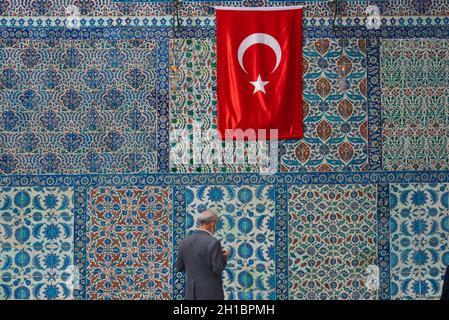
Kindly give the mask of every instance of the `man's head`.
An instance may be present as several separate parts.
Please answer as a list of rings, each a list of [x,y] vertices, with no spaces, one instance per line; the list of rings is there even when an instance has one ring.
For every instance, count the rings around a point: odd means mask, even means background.
[[[214,233],[216,229],[216,225],[218,218],[217,214],[213,211],[209,209],[201,213],[197,220],[198,226],[202,229],[204,229],[212,233]]]

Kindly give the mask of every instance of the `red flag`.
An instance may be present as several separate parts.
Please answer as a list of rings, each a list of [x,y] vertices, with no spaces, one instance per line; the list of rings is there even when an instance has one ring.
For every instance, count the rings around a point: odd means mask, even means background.
[[[303,138],[302,111],[302,50],[302,7],[254,8],[236,8],[216,7],[216,27],[218,112],[217,118],[218,129],[225,140],[225,129],[255,129],[278,129],[278,139]]]

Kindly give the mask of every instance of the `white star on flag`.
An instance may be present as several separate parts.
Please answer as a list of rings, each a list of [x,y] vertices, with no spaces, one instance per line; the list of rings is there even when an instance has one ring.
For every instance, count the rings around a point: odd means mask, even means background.
[[[268,81],[262,81],[260,74],[259,73],[257,80],[255,81],[250,81],[250,82],[254,87],[254,89],[253,94],[254,94],[259,91],[261,91],[265,94],[266,94],[265,89],[264,87],[270,82]]]

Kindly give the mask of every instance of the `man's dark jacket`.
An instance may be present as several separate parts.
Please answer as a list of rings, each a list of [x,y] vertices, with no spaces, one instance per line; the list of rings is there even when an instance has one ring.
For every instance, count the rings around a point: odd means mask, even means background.
[[[442,292],[441,300],[444,300],[449,301],[449,266],[447,266],[445,274],[444,282]]]
[[[226,265],[226,259],[222,253],[221,243],[207,232],[202,230],[196,230],[181,242],[175,266],[176,271],[181,272],[186,271],[186,293],[185,298],[188,300],[224,300],[224,294],[222,284],[222,272]]]

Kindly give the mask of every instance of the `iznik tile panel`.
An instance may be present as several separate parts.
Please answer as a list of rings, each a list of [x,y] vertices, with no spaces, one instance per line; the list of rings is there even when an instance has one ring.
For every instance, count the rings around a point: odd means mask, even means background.
[[[251,158],[247,153],[257,150],[257,146],[246,143],[243,147],[245,154],[245,158],[242,163],[227,161],[224,156],[214,156],[213,152],[217,152],[217,144],[225,148],[226,144],[218,140],[217,131],[216,56],[215,40],[209,39],[205,40],[195,39],[175,39],[170,41],[170,124],[170,132],[172,138],[176,136],[171,142],[171,151],[179,150],[180,162],[170,161],[170,171],[176,172],[259,172],[259,166],[250,164]],[[181,142],[189,141],[182,149],[178,149]],[[185,130],[178,134],[174,134],[175,130]],[[235,149],[238,144],[230,142]],[[202,148],[194,149],[194,142],[196,147]],[[183,152],[188,149],[188,153]]]
[[[87,240],[86,248],[87,256],[87,299],[170,299],[172,290],[171,286],[172,252],[172,192],[170,188],[152,187],[132,188],[110,187],[90,189],[90,198],[88,202],[86,226]]]
[[[377,299],[377,290],[370,290],[365,286],[367,268],[377,264],[377,191],[374,185],[310,185],[306,186],[293,186],[289,188],[289,245],[289,299],[296,299],[328,300],[335,299],[365,299],[369,300]]]
[[[35,188],[22,187],[18,188],[0,188],[0,299],[71,299],[76,285],[76,270],[73,259],[74,234],[73,225],[74,220],[73,211],[73,190],[69,188]]]
[[[220,240],[223,247],[230,249],[227,266],[223,274],[223,284],[225,292],[225,299],[275,299],[275,235],[274,231],[275,219],[275,189],[271,186],[228,186],[206,186],[190,187],[186,189],[186,226],[188,233],[197,228],[196,219],[200,213],[207,209],[212,209],[218,214],[219,220],[215,237]]]
[[[391,299],[439,299],[441,292],[445,268],[449,265],[449,189],[448,184],[398,184],[390,186],[390,211],[391,215],[390,226],[391,264]]]
[[[156,53],[157,45],[155,40],[64,40],[0,40],[0,153],[1,157],[0,174],[89,173],[114,173],[151,172],[157,170],[157,158],[156,63]]]
[[[449,104],[448,100],[449,92],[449,39],[389,39],[381,41],[381,69],[383,134],[382,149],[383,162],[385,170],[449,170]]]
[[[303,43],[303,97],[304,139],[298,140],[288,140],[282,143],[281,156],[281,171],[363,171],[367,169],[368,136],[366,58],[366,41],[362,39],[329,39],[311,40],[305,39]]]

